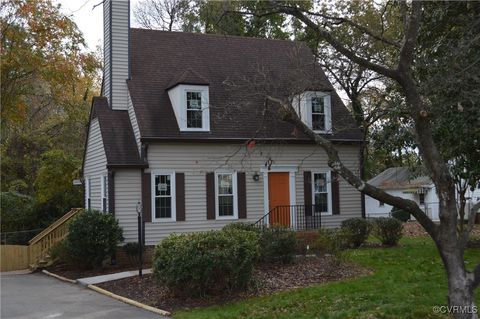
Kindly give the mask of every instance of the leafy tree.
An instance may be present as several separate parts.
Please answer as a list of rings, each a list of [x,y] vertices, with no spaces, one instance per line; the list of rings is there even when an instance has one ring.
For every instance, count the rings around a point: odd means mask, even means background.
[[[429,51],[436,52],[438,44],[456,53],[457,49],[478,53],[478,34],[465,41],[462,40],[463,32],[469,30],[478,30],[478,19],[480,7],[476,4],[460,3],[440,3],[437,7],[418,1],[381,4],[377,24],[358,23],[343,12],[342,5],[334,8],[319,5],[315,10],[310,11],[294,4],[271,0],[268,12],[253,12],[254,15],[280,12],[292,16],[312,32],[324,40],[335,50],[353,62],[382,76],[398,87],[398,91],[403,98],[404,106],[400,105],[405,120],[411,127],[422,162],[436,187],[440,203],[440,224],[435,224],[415,202],[391,195],[367,183],[344,165],[334,145],[325,137],[315,134],[299,117],[292,105],[295,92],[282,96],[265,94],[265,99],[277,105],[283,114],[283,119],[295,125],[298,129],[309,137],[327,153],[329,166],[359,191],[381,201],[411,213],[429,234],[435,242],[448,276],[449,297],[448,301],[450,306],[463,307],[472,307],[474,300],[473,291],[480,285],[480,263],[472,270],[467,269],[463,258],[465,246],[473,227],[475,215],[480,208],[480,203],[473,206],[466,227],[459,227],[458,218],[463,216],[457,207],[455,192],[455,173],[451,167],[455,165],[465,165],[461,160],[448,158],[446,150],[456,149],[447,141],[439,141],[437,132],[452,119],[449,112],[434,112],[435,96],[428,93],[427,88],[449,86],[454,78],[460,83],[471,80],[476,81],[470,85],[478,85],[478,80],[462,76],[465,72],[454,72],[450,78],[446,75],[453,70],[445,63],[444,73],[440,73],[431,83],[424,80],[433,79],[426,71],[424,78],[417,72],[421,66],[430,67],[438,61],[433,55],[433,62],[422,58],[422,54],[429,55]],[[354,30],[361,31],[365,40],[363,49],[353,50],[344,39],[338,38],[334,30],[340,25],[345,25]],[[435,15],[430,10],[438,10],[437,15],[456,15],[461,12],[461,17],[457,24],[451,23],[452,19],[444,19],[445,24],[433,33],[425,34],[425,30],[433,28],[431,23],[436,22],[437,18],[422,20],[422,16]],[[458,70],[469,70],[479,65],[477,53],[477,60],[459,59],[454,61],[459,64]],[[452,99],[450,105],[457,105],[457,110],[465,110],[463,95],[446,94]],[[370,60],[368,54],[371,48],[377,48],[386,54],[388,59]],[[471,139],[474,129],[470,128],[466,137],[464,129],[459,130],[458,137],[463,140]],[[477,318],[476,313],[454,313],[454,318]],[[475,101],[478,96],[478,90],[472,89],[467,85],[466,95],[472,94],[470,102]],[[385,118],[397,119],[397,112],[389,108]],[[429,37],[432,42],[418,42],[425,36]],[[462,155],[468,156],[469,161],[475,157],[470,152]],[[384,23],[396,19],[398,23]],[[457,42],[443,40],[457,38]],[[467,171],[468,165],[458,171]],[[478,181],[474,172],[470,176]],[[472,139],[479,139],[476,134]],[[441,90],[437,95],[444,94]],[[330,15],[338,18],[331,19]]]
[[[71,208],[83,206],[83,188],[78,186],[73,186],[73,180],[79,175],[79,171],[81,164],[81,160],[60,150],[52,150],[42,154],[42,161],[34,184],[37,203],[36,207],[43,220],[48,224],[51,220],[59,217]]]
[[[201,0],[197,1],[179,0],[143,0],[137,4],[134,10],[134,15],[137,22],[140,26],[151,29],[174,30],[179,30],[187,32],[196,32],[268,38],[287,39],[290,35],[287,26],[289,22],[284,14],[273,14],[268,16],[247,16],[242,13],[246,11],[262,10],[268,7],[268,3],[264,1],[211,1]],[[305,7],[310,4],[307,2],[302,2]]]
[[[1,167],[1,188],[7,189],[19,180],[24,182],[27,186],[21,193],[30,196],[47,196],[38,201],[39,207],[44,206],[49,190],[42,189],[40,184],[34,187],[38,171],[42,165],[42,155],[53,149],[62,150],[66,157],[72,156],[76,158],[75,164],[79,167],[82,155],[91,97],[99,86],[99,73],[100,65],[97,53],[87,51],[82,35],[73,21],[61,13],[59,5],[55,5],[49,0],[5,0],[0,4],[0,21],[1,29],[0,38],[2,49],[0,53],[1,65],[1,145],[0,154],[2,158]],[[57,181],[52,179],[51,185]]]

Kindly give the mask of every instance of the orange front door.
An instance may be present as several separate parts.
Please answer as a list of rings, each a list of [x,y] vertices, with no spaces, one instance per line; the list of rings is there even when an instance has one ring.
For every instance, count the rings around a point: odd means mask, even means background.
[[[269,203],[269,209],[271,212],[269,216],[269,221],[270,225],[279,225],[290,226],[290,206],[289,173],[279,172],[273,172],[268,174]],[[279,207],[273,211],[272,211],[275,207]]]

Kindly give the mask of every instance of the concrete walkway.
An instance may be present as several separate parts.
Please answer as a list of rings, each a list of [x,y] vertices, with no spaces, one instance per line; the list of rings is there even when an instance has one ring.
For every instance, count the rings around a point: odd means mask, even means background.
[[[95,292],[80,285],[69,284],[40,273],[18,275],[2,274],[0,275],[1,287],[1,310],[0,315],[2,319],[10,318],[19,319],[75,318],[90,319],[111,318],[115,319],[120,318],[152,319],[165,318],[153,313],[121,302]]]
[[[135,276],[138,276],[138,270],[133,270],[135,271],[128,271],[111,274],[83,278],[77,279],[77,282],[83,285],[96,284],[115,280],[122,279]],[[153,273],[151,268],[149,269],[145,269],[143,270],[143,274],[149,274]]]

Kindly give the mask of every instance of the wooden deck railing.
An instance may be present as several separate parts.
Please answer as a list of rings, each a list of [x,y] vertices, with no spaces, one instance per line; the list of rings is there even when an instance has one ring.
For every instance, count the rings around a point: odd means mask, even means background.
[[[83,210],[80,208],[74,208],[60,218],[29,241],[29,262],[31,266],[35,267],[39,262],[47,259],[49,251],[54,244],[62,240],[67,236],[68,232],[68,224],[78,213]]]

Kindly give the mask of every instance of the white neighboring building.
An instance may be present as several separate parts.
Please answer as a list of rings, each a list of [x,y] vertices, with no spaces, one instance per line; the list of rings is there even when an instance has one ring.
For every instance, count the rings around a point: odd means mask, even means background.
[[[393,167],[387,169],[378,175],[368,181],[368,183],[384,190],[391,195],[396,196],[415,201],[427,214],[432,220],[439,221],[439,201],[436,193],[434,184],[428,176],[422,176],[412,177],[411,171],[406,167]],[[365,205],[367,218],[380,217],[389,217],[393,206],[388,205],[366,195]],[[466,198],[472,200],[467,202],[467,209],[470,203],[480,202],[480,184],[476,189],[467,191]]]

